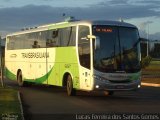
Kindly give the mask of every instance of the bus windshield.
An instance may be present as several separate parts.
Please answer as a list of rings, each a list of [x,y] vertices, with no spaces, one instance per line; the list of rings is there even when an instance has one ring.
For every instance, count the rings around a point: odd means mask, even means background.
[[[139,36],[138,31],[136,28],[122,27],[111,26],[101,25],[94,25],[93,28],[93,35],[98,36],[100,39],[100,48],[95,50],[94,51],[94,68],[99,71],[104,72],[112,73],[117,72],[124,72],[131,73],[138,72],[140,69],[139,50],[138,44],[139,42]]]

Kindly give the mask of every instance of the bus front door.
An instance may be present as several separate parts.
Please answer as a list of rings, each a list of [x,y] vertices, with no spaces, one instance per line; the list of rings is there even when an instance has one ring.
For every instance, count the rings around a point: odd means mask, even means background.
[[[90,29],[89,26],[85,25],[79,25],[78,30],[78,52],[79,56],[80,68],[80,88],[86,90],[90,90],[91,88],[91,52],[90,45],[91,47],[90,43],[91,43],[89,39],[88,40],[87,35],[91,34],[90,33]]]

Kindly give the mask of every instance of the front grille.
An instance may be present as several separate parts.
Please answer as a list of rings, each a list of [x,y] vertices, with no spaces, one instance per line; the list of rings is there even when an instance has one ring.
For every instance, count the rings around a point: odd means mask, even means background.
[[[115,83],[130,83],[132,81],[130,80],[116,80],[118,81],[114,80],[109,80],[110,82]]]

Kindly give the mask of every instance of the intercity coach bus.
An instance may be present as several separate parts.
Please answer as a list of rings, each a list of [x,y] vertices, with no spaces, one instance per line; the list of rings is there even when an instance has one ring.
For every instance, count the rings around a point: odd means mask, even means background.
[[[69,96],[76,94],[76,90],[91,91],[98,90],[107,91],[111,95],[116,91],[133,90],[137,90],[140,86],[141,81],[140,56],[140,48],[139,35],[137,27],[131,24],[123,22],[117,21],[82,21],[72,20],[63,22],[45,25],[30,29],[24,30],[6,36],[5,60],[6,77],[10,79],[18,82],[19,86],[23,86],[25,82],[32,82],[40,84],[45,84],[65,87]]]

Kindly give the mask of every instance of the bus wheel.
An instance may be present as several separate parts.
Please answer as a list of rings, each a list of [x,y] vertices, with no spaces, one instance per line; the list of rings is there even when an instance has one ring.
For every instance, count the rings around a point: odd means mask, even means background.
[[[76,91],[75,90],[73,87],[73,84],[72,79],[70,75],[68,75],[67,80],[67,92],[68,96],[74,96]]]
[[[23,84],[22,73],[21,71],[20,71],[17,76],[17,81],[19,86],[23,86],[24,82]]]
[[[114,93],[114,91],[108,91],[108,95],[113,95]]]

